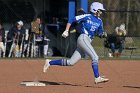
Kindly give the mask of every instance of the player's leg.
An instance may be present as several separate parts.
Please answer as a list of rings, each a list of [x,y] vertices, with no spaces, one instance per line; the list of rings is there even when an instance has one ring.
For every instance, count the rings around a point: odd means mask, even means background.
[[[99,58],[91,44],[91,39],[86,35],[83,34],[79,36],[81,37],[78,38],[78,43],[77,43],[79,48],[85,52],[91,57],[92,61],[92,68],[94,73],[95,79],[95,83],[98,83],[108,81],[108,79],[102,78],[100,76],[98,66],[98,62]]]
[[[81,51],[78,49],[77,48],[70,59],[64,59],[54,60],[50,60],[46,59],[46,62],[43,69],[43,72],[46,72],[50,65],[54,65],[65,66],[72,66],[73,65],[81,59]]]
[[[91,44],[91,40],[87,35],[83,34],[79,36],[81,37],[78,38],[78,43],[77,41],[78,46],[81,50],[85,51],[87,55],[89,55],[92,60],[92,66],[94,74],[94,75],[96,78],[99,77],[98,64],[98,58],[99,60],[98,56],[93,48]]]

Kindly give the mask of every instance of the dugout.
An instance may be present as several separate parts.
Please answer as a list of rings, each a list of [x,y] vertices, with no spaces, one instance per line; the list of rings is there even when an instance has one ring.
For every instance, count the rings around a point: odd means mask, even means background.
[[[80,8],[82,7],[87,13],[88,0],[0,0],[0,20],[4,25],[5,30],[9,30],[9,29],[17,20],[21,20],[24,22],[26,30],[27,28],[28,30],[30,22],[36,17],[41,17],[44,23],[45,23],[49,30],[49,35],[51,40],[50,45],[50,47],[54,49],[54,51],[58,51],[56,55],[60,56],[59,55],[71,56],[71,55],[73,52],[75,45],[76,47],[75,40],[74,38],[73,40],[71,36],[69,39],[64,40],[61,36],[62,32],[64,31],[65,27],[66,24],[69,19],[76,15],[77,11],[76,9]],[[71,51],[69,52],[67,54],[67,51]],[[70,35],[72,36],[74,35]],[[75,38],[75,35],[74,36]],[[68,46],[65,46],[66,45]],[[66,47],[68,48],[65,48]]]
[[[140,47],[139,49],[140,43],[137,41],[139,41],[140,33],[139,28],[140,30],[140,14],[139,7],[140,5],[139,0],[89,0],[0,0],[0,20],[4,25],[5,30],[7,30],[11,27],[13,23],[20,19],[24,21],[25,27],[25,28],[29,29],[29,24],[34,18],[34,17],[38,16],[42,17],[43,21],[45,22],[49,29],[49,35],[51,40],[50,45],[50,47],[54,49],[55,52],[56,50],[58,54],[55,55],[69,56],[70,57],[74,50],[76,46],[76,33],[72,33],[67,39],[63,39],[61,35],[65,28],[65,26],[68,20],[69,19],[76,15],[77,15],[77,9],[82,8],[87,12],[88,12],[88,8],[90,4],[94,1],[97,1],[105,4],[105,9],[107,10],[102,18],[104,23],[104,28],[107,33],[112,33],[114,30],[114,28],[122,23],[126,24],[127,33],[128,32],[127,37],[134,37],[134,42],[138,47],[136,53],[138,50],[138,54],[135,53],[134,55],[139,56]],[[99,55],[100,56],[104,57],[104,54],[101,52],[104,51],[103,42],[105,40],[101,40],[97,38],[94,39],[94,43],[93,45]]]

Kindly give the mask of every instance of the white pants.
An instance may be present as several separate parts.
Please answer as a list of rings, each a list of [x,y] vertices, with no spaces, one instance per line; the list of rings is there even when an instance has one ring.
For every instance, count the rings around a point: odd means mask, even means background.
[[[77,43],[77,48],[73,54],[72,56],[67,62],[68,65],[73,65],[78,62],[81,58],[81,56],[84,52],[85,53],[92,59],[92,62],[97,62],[98,64],[98,60],[99,58],[94,49],[92,45],[91,44],[92,40],[85,34],[81,34],[78,38]]]
[[[3,42],[0,42],[0,49],[4,52],[5,52],[5,48]]]
[[[47,55],[48,49],[48,45],[44,45],[44,55]]]

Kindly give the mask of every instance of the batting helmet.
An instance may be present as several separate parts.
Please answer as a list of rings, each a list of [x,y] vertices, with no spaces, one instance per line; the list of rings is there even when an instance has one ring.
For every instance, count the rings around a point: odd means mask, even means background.
[[[104,11],[105,10],[103,6],[104,5],[98,2],[93,2],[90,7],[90,11],[93,13],[95,13],[99,10],[103,10]]]

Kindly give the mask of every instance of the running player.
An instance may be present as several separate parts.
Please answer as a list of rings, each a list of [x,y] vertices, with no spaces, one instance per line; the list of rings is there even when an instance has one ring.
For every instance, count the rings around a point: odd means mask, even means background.
[[[44,72],[47,72],[48,67],[51,65],[69,66],[71,66],[78,62],[81,58],[81,54],[83,53],[87,53],[85,54],[89,55],[92,60],[92,68],[94,73],[95,79],[95,84],[109,81],[109,79],[101,77],[99,73],[98,66],[98,64],[99,58],[91,44],[92,41],[95,35],[98,34],[99,37],[103,37],[105,34],[105,32],[103,30],[103,24],[101,19],[99,18],[102,13],[105,9],[103,8],[103,4],[102,4],[98,2],[93,2],[90,7],[90,10],[91,14],[86,14],[77,16],[73,19],[68,22],[66,28],[62,35],[65,39],[69,34],[69,28],[70,28],[72,23],[74,22],[78,22],[82,21],[81,31],[79,36],[77,40],[77,48],[70,59],[51,60],[47,59],[43,69]]]

